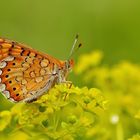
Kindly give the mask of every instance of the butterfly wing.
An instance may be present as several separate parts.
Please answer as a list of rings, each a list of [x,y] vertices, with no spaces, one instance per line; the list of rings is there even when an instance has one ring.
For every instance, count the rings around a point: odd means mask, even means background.
[[[51,56],[42,54],[42,53],[36,51],[21,44],[16,43],[8,40],[2,39],[0,39],[0,90],[6,97],[12,101],[24,101],[29,102],[37,98],[41,95],[46,91],[55,83],[56,77],[54,74],[56,66],[60,65],[60,62],[57,60],[52,58]]]

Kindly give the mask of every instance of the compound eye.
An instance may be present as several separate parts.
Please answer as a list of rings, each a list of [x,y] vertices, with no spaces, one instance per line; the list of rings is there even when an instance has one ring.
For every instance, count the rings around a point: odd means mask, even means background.
[[[71,62],[67,61],[65,63],[65,69],[69,70],[68,69],[70,68],[70,63]]]
[[[68,65],[68,69],[72,68],[71,67],[69,63]]]
[[[71,61],[69,61],[67,66],[69,70],[71,67]]]

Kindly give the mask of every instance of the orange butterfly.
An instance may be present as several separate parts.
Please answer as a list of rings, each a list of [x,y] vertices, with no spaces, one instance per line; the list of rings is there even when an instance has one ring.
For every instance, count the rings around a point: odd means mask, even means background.
[[[9,99],[14,102],[24,101],[27,102],[31,102],[35,100],[40,96],[46,91],[47,91],[53,86],[57,83],[61,83],[66,82],[66,78],[69,72],[73,66],[73,60],[71,59],[64,61],[59,60],[47,54],[44,54],[37,51],[22,44],[12,41],[6,39],[0,38],[0,92]],[[71,56],[73,53],[74,47],[77,41],[78,37],[77,35],[71,51]]]

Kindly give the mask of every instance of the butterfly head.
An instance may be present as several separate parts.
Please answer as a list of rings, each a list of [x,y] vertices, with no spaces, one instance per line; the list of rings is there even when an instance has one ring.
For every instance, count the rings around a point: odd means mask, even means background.
[[[69,59],[71,60],[62,61],[61,66],[59,69],[58,74],[58,83],[60,83],[65,82],[68,76],[69,72],[71,72],[72,69],[74,65],[74,63],[73,59]]]
[[[66,60],[64,64],[64,71],[69,72],[71,71],[74,65],[74,60],[72,59],[68,60]]]
[[[74,65],[74,60],[72,59],[64,61],[63,62],[62,69],[65,79],[70,71],[71,72]]]

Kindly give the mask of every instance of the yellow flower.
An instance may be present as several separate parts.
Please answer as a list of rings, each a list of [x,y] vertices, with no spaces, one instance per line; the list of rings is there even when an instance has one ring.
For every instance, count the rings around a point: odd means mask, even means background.
[[[80,56],[79,59],[78,63],[75,67],[75,72],[79,74],[80,74],[84,71],[88,69],[88,68],[92,66],[96,66],[100,64],[101,60],[102,60],[103,54],[101,51],[94,51],[89,54],[85,54]]]

